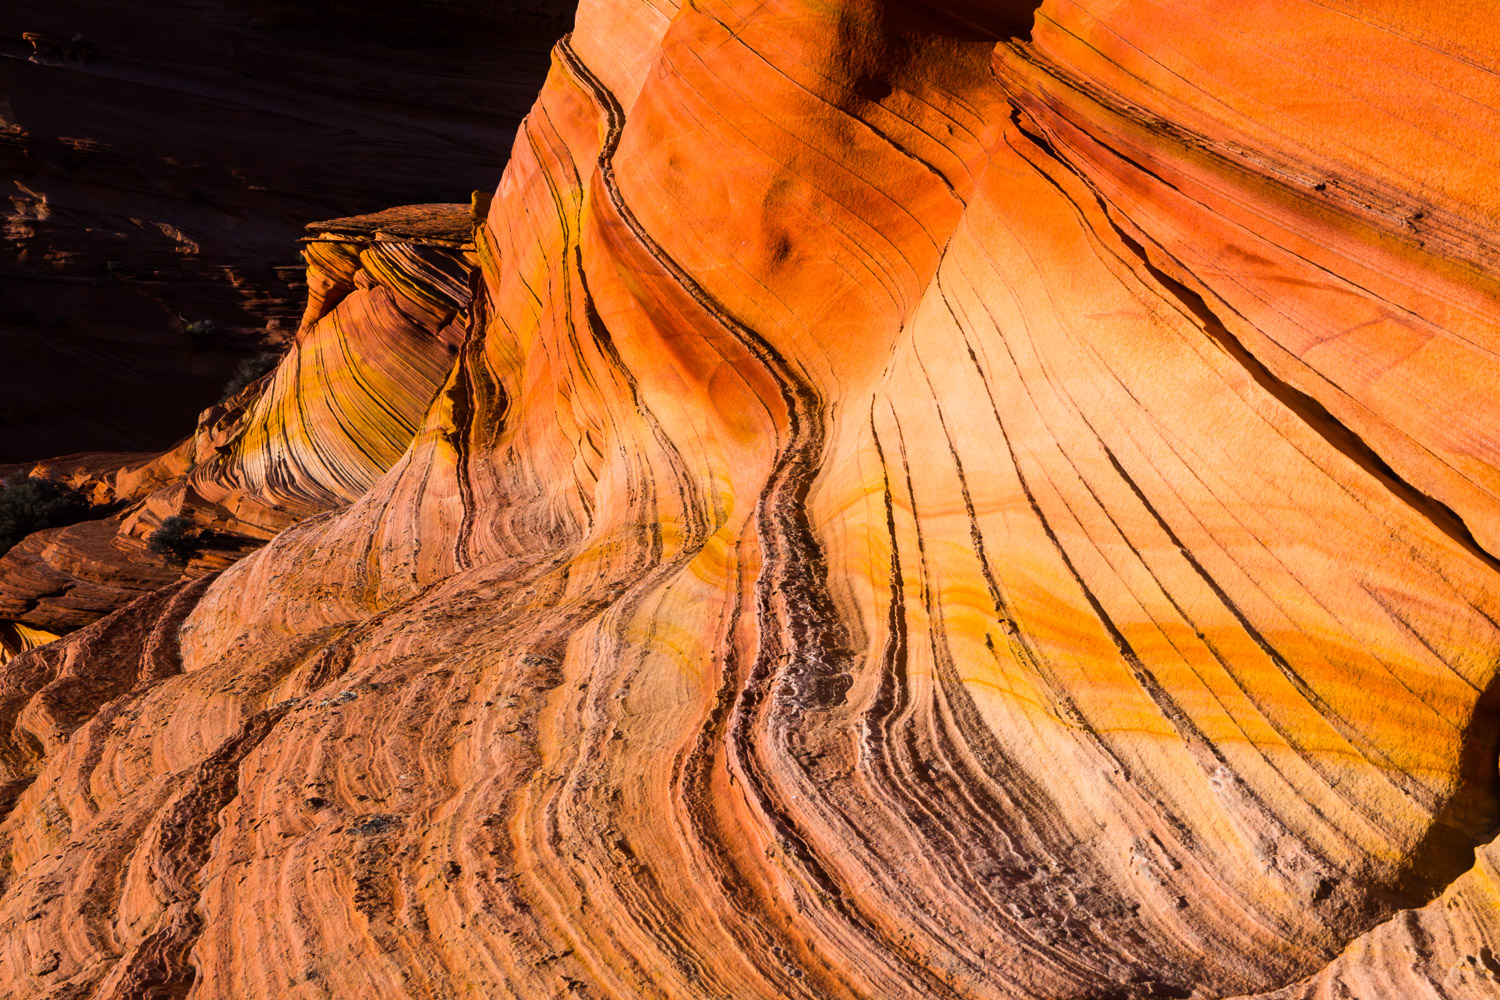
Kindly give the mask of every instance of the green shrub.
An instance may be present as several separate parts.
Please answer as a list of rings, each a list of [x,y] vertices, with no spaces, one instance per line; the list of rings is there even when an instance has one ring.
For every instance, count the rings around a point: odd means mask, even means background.
[[[203,545],[202,535],[193,529],[193,522],[188,518],[180,516],[170,516],[149,536],[148,545],[150,552],[162,556],[168,563],[185,564],[201,552]]]
[[[85,496],[63,483],[41,478],[24,478],[0,484],[0,556],[31,533],[48,528],[64,526],[88,519],[91,512],[91,505]]]
[[[222,404],[237,395],[253,382],[275,369],[283,355],[276,351],[267,351],[242,360],[225,386],[220,398]]]
[[[191,339],[198,340],[208,339],[217,334],[218,328],[214,321],[210,319],[191,320],[183,320],[184,330]]]

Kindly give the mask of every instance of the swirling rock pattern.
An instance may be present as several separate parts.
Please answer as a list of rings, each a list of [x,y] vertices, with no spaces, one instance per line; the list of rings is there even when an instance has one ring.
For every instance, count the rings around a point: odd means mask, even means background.
[[[37,648],[57,639],[56,635],[20,624],[7,622],[0,625],[0,664],[14,656],[31,649]]]
[[[1479,7],[1283,0],[1253,6],[1098,0],[965,4],[587,0],[522,131],[474,246],[479,278],[466,308],[421,313],[456,352],[408,444],[384,471],[355,472],[347,449],[303,450],[291,415],[224,461],[269,490],[295,466],[327,492],[276,495],[327,506],[221,572],[157,590],[84,630],[10,659],[0,674],[0,779],[12,804],[1,824],[0,979],[14,996],[783,998],[1472,997],[1497,995],[1494,829],[1500,819],[1495,360],[1495,52]],[[378,245],[359,254],[367,275],[392,263]],[[382,322],[373,299],[339,329]],[[353,259],[328,245],[329,287]]]

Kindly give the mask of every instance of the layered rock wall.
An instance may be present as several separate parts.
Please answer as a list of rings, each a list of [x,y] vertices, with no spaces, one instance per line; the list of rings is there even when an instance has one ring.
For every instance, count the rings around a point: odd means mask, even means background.
[[[1495,408],[1494,151],[1481,126],[1498,106],[1496,59],[1478,9],[1372,3],[1178,4],[1125,0],[996,5],[586,2],[523,129],[473,248],[481,277],[466,311],[422,313],[457,353],[389,470],[317,479],[345,492],[220,573],[167,587],[0,670],[1,780],[14,802],[1,825],[0,978],[14,996],[903,998],[1494,997],[1494,833],[1497,823]],[[292,433],[224,461],[251,476],[261,454],[307,470]],[[381,300],[370,287],[345,332],[378,320]],[[361,250],[367,275],[391,258]]]

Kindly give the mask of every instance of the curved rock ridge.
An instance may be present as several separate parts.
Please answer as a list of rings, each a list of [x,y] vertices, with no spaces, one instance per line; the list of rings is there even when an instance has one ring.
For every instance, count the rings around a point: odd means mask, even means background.
[[[12,996],[799,998],[1496,997],[1494,834],[1500,819],[1500,594],[1495,512],[1497,163],[1488,125],[1500,103],[1500,59],[1479,6],[1280,0],[1255,6],[1111,0],[960,4],[585,0],[472,243],[477,276],[379,234],[309,244],[315,280],[296,354],[244,401],[248,424],[205,417],[196,472],[174,487],[269,533],[270,544],[221,570],[164,587],[0,669],[0,981]],[[303,374],[399,314],[452,356],[359,355],[318,405],[286,406]],[[441,380],[399,436],[364,403],[394,394],[407,365]]]
[[[294,522],[347,504],[364,493],[402,454],[449,370],[467,315],[475,264],[470,235],[474,224],[467,205],[414,206],[370,217],[335,220],[334,229],[306,241],[310,298],[296,340],[273,372],[202,414],[195,434],[164,455],[115,466],[110,455],[40,463],[25,473],[58,477],[89,493],[105,517],[34,534],[0,559],[0,616],[58,632],[75,630],[162,586],[224,568]],[[175,558],[151,547],[168,518],[186,519],[185,534],[192,544]],[[383,232],[376,226],[393,213],[423,228],[425,237]]]

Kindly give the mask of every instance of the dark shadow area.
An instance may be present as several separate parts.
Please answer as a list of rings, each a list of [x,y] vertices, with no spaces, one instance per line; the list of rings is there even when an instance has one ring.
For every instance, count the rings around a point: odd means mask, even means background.
[[[911,30],[945,35],[968,41],[1000,41],[1012,39],[1030,42],[1036,11],[1042,4],[1042,0],[939,0],[886,0],[886,7]]]
[[[518,125],[545,79],[552,42],[572,26],[573,0],[398,0],[286,2],[259,0],[154,0],[143,7],[102,0],[16,0],[0,5],[0,198],[0,462],[29,460],[81,450],[152,450],[166,447],[190,430],[197,411],[213,403],[241,360],[289,338],[306,301],[297,242],[307,222],[417,202],[460,202],[497,184]]]
[[[1434,818],[1432,827],[1412,855],[1412,863],[1396,892],[1396,904],[1404,908],[1422,906],[1434,898],[1474,865],[1476,849],[1500,835],[1500,674],[1480,696],[1464,733],[1459,763],[1460,780],[1456,793]]]

